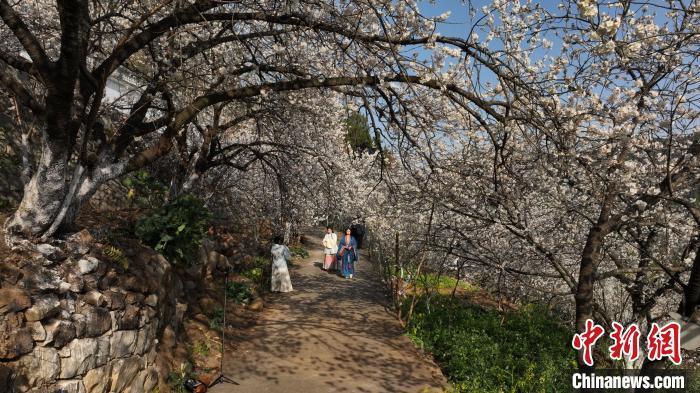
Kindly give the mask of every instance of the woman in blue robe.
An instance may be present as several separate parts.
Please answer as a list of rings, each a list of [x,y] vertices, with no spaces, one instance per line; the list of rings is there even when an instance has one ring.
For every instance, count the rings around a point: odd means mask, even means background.
[[[351,229],[349,228],[345,230],[345,235],[340,240],[338,247],[337,257],[341,262],[341,273],[343,277],[352,279],[354,274],[354,264],[358,259],[357,246],[357,242],[355,238],[351,236]]]

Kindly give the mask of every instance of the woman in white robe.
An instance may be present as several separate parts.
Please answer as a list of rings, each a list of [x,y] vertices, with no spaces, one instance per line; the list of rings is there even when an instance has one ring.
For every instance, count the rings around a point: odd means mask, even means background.
[[[287,261],[291,260],[291,253],[287,246],[284,245],[281,237],[276,237],[271,249],[272,259],[271,286],[271,292],[290,292],[293,290],[289,272],[287,265]]]
[[[323,270],[330,271],[328,270],[333,270],[336,259],[336,253],[338,252],[337,239],[337,235],[333,231],[332,227],[328,226],[326,229],[326,233],[322,242],[324,249],[324,253]]]

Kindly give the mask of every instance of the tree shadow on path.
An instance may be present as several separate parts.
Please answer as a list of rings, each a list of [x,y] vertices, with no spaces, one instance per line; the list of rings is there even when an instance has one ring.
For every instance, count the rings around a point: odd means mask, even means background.
[[[446,382],[437,366],[418,351],[404,335],[398,322],[386,312],[385,297],[378,282],[372,279],[369,265],[361,261],[356,267],[358,279],[348,280],[328,273],[318,268],[317,264],[323,257],[319,240],[319,247],[311,248],[309,257],[297,263],[292,272],[294,292],[286,294],[271,294],[267,299],[268,304],[257,325],[250,329],[238,332],[237,336],[228,338],[238,343],[239,350],[226,354],[225,372],[241,385],[220,385],[211,389],[212,393],[233,392],[417,392],[426,387],[443,387]]]

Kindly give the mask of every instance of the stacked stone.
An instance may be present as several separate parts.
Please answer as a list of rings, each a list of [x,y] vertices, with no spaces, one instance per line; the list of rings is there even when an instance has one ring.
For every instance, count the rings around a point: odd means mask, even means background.
[[[27,242],[15,248],[24,250],[23,262],[5,264],[0,271],[0,387],[9,386],[9,392],[49,392],[62,391],[66,393],[151,392],[158,382],[156,343],[166,325],[174,323],[173,316],[184,314],[183,305],[177,305],[171,292],[173,287],[170,264],[160,255],[147,248],[140,247],[129,252],[130,264],[126,270],[104,257],[87,231],[81,231],[60,244],[41,244],[37,246]]]

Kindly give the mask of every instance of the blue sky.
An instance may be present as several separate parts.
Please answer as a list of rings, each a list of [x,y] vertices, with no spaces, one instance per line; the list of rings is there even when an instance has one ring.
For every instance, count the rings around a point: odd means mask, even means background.
[[[445,36],[457,36],[466,37],[471,26],[468,6],[463,0],[437,0],[433,2],[424,0],[419,2],[420,11],[426,16],[437,16],[447,11],[451,11],[451,14],[447,21],[438,25],[438,31]],[[485,4],[491,3],[485,0],[473,0],[472,4],[478,11]]]

